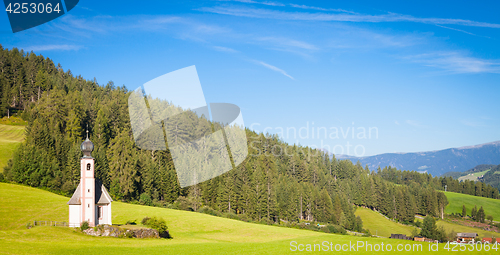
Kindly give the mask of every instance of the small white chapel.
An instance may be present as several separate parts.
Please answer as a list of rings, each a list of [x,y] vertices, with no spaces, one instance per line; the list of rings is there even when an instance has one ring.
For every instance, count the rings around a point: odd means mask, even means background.
[[[83,222],[87,221],[91,228],[100,224],[112,225],[111,216],[111,202],[113,201],[102,182],[94,176],[94,169],[95,159],[91,156],[94,146],[88,137],[88,129],[87,132],[87,138],[81,145],[81,149],[84,155],[81,159],[81,175],[80,182],[73,195],[68,203],[69,207],[69,227],[80,227]]]

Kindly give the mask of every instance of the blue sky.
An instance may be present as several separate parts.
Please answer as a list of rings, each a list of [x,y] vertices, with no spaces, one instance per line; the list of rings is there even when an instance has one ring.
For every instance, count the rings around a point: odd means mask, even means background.
[[[180,3],[165,1],[146,3],[138,1],[82,1],[68,14],[38,27],[12,34],[5,11],[0,13],[0,43],[6,48],[16,47],[49,57],[76,75],[89,79],[96,78],[100,85],[110,81],[133,90],[150,80],[169,72],[195,64],[207,102],[225,102],[240,105],[246,126],[260,132],[279,133],[286,142],[325,148],[336,153],[364,156],[390,152],[416,152],[479,144],[500,140],[499,98],[500,94],[500,25],[499,4],[492,1],[449,1],[355,1],[329,2],[296,1],[207,1]]]

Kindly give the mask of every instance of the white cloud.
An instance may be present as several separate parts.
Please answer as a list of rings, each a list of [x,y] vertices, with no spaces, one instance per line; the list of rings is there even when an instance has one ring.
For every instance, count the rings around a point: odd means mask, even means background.
[[[220,46],[212,46],[212,48],[218,51],[231,53],[235,53],[240,52],[231,48]]]
[[[408,15],[393,13],[379,15],[357,14],[359,13],[349,14],[316,13],[302,12],[289,12],[263,9],[232,7],[207,7],[201,9],[202,11],[235,16],[240,16],[256,18],[291,20],[312,21],[330,21],[353,22],[368,22],[372,23],[387,22],[411,22],[438,25],[457,25],[477,27],[500,28],[500,24],[491,23],[460,19],[434,18],[421,18]]]
[[[283,70],[275,66],[269,64],[262,61],[254,61],[257,63],[269,69],[280,73],[293,80],[296,80],[293,77],[288,74]]]
[[[496,60],[490,60],[466,56],[459,52],[450,51],[452,52],[438,52],[409,56],[404,58],[413,62],[422,64],[426,66],[438,68],[445,70],[452,73],[500,73],[500,61]]]
[[[283,37],[261,37],[256,39],[259,41],[263,41],[272,43],[277,45],[281,47],[289,47],[302,49],[309,50],[317,50],[319,49],[315,46],[311,44],[301,41],[291,39]]]
[[[284,6],[286,5],[278,2],[262,1],[262,2],[250,0],[233,0],[234,2],[238,2],[252,4],[259,4],[271,6]]]
[[[400,124],[397,120],[393,122],[397,125],[401,125]]]
[[[406,123],[412,126],[420,128],[426,128],[429,126],[423,125],[419,122],[414,120],[406,120]]]
[[[311,6],[302,5],[294,4],[290,4],[291,7],[303,9],[317,10],[322,11],[329,11],[338,12],[351,13],[355,14],[355,12],[353,12],[341,9],[326,8]]]
[[[53,44],[54,45],[37,45],[25,47],[22,48],[26,51],[32,51],[36,52],[47,51],[63,51],[78,50],[82,48],[83,48],[83,46],[75,45],[69,45],[65,44],[61,45],[57,45]]]

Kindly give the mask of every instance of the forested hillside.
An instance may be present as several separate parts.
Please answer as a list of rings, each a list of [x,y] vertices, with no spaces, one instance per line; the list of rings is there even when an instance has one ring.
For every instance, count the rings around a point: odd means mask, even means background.
[[[413,222],[415,213],[441,216],[447,202],[445,194],[435,189],[443,189],[431,176],[423,175],[428,180],[420,183],[416,180],[399,185],[392,179],[346,160],[340,161],[320,151],[300,146],[286,144],[274,136],[266,136],[247,129],[249,155],[238,167],[221,176],[184,189],[180,188],[169,150],[160,151],[142,150],[135,146],[129,121],[127,100],[130,93],[125,87],[115,87],[112,82],[102,86],[93,81],[73,76],[69,70],[64,72],[60,65],[56,68],[50,59],[16,50],[7,50],[2,48],[0,52],[0,79],[2,114],[6,115],[7,109],[23,109],[23,115],[28,121],[25,140],[19,147],[4,172],[6,180],[36,187],[43,187],[71,194],[78,184],[80,172],[81,142],[88,124],[89,135],[95,146],[93,156],[96,160],[96,176],[101,179],[115,200],[138,201],[143,204],[165,206],[174,203],[186,209],[198,210],[201,206],[207,206],[219,211],[236,213],[252,219],[271,222],[281,219],[291,221],[302,219],[337,224],[347,229],[359,230],[360,226],[354,215],[355,205],[364,206],[377,210],[389,217],[402,222]]]
[[[434,177],[430,174],[424,173],[420,173],[413,171],[402,171],[395,168],[387,167],[377,170],[377,175],[388,181],[398,184],[410,185],[414,183],[421,185],[428,185],[439,190],[444,190],[446,185],[446,190],[448,191],[482,197],[493,198],[497,199],[500,198],[498,189],[488,184],[481,182],[477,182],[469,180],[460,181],[449,176],[447,177]]]

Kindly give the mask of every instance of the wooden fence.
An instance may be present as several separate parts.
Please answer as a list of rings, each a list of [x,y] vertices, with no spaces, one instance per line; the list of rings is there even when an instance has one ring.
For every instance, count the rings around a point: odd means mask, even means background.
[[[63,227],[69,226],[67,222],[48,221],[35,221],[37,220],[33,221],[33,226],[65,226]]]

